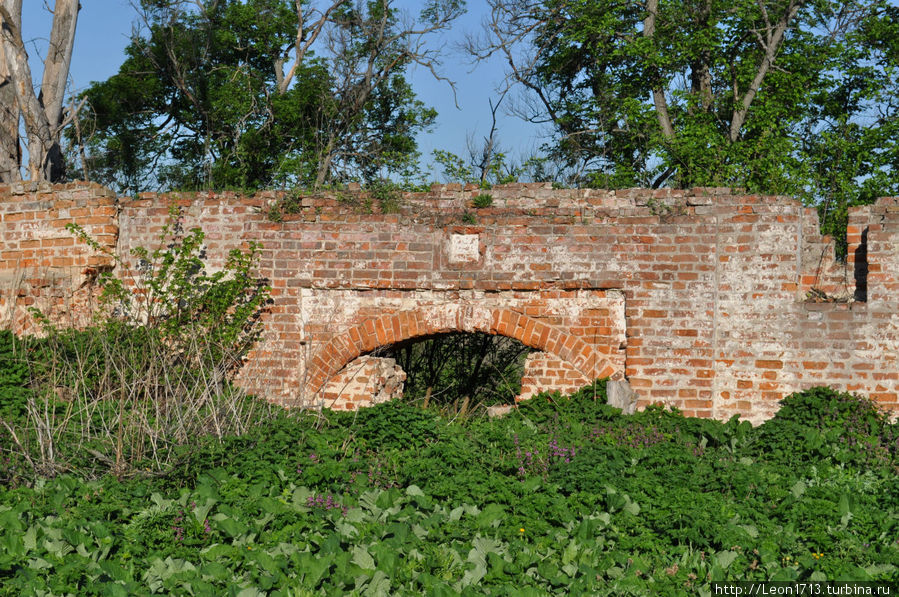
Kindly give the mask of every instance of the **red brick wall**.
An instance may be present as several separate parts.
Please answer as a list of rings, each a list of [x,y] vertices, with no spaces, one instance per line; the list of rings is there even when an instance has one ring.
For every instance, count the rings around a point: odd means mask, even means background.
[[[81,325],[86,324],[90,305],[96,298],[95,280],[99,272],[113,265],[112,259],[78,241],[65,227],[69,224],[77,224],[107,251],[114,251],[118,234],[117,211],[115,194],[97,185],[82,183],[54,186],[19,183],[12,185],[0,185],[0,324],[20,332],[39,333],[40,327],[27,309],[36,308],[58,323]]]
[[[835,262],[831,240],[819,236],[817,213],[788,198],[735,195],[723,189],[665,190],[555,190],[545,185],[507,185],[490,191],[493,207],[473,210],[469,202],[482,190],[456,185],[435,185],[429,193],[403,195],[401,213],[382,214],[358,192],[302,197],[299,211],[274,222],[267,215],[276,193],[242,197],[233,194],[145,195],[116,203],[108,191],[86,183],[40,190],[0,188],[4,250],[0,274],[5,298],[18,287],[18,305],[48,296],[41,284],[13,285],[15,269],[41,268],[71,291],[91,286],[84,270],[94,256],[64,234],[64,221],[79,220],[124,255],[135,246],[155,247],[171,203],[183,207],[185,227],[201,226],[207,233],[207,252],[213,266],[221,266],[226,251],[254,239],[264,246],[259,273],[271,281],[274,302],[265,317],[265,335],[241,374],[241,383],[250,390],[285,404],[316,403],[347,364],[380,346],[418,336],[461,330],[510,335],[543,352],[530,359],[523,395],[550,379],[548,391],[600,375],[626,375],[643,404],[662,401],[692,414],[722,418],[738,413],[757,422],[771,415],[784,395],[812,385],[827,384],[868,394],[887,407],[898,411],[899,297],[899,199],[888,199],[850,211],[848,264]],[[17,322],[26,320],[19,310],[8,310]],[[57,291],[56,306],[69,299]],[[843,302],[821,302],[824,294]]]

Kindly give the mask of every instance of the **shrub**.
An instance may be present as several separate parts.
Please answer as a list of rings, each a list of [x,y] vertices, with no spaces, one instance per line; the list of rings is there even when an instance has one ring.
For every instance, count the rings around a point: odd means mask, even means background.
[[[539,425],[550,421],[567,420],[578,421],[584,424],[614,418],[620,415],[620,410],[607,404],[606,384],[608,379],[601,379],[568,396],[563,396],[558,392],[549,393],[544,392],[528,400],[521,402],[517,410],[519,415],[526,418]]]
[[[133,263],[126,263],[120,256],[109,254],[124,272],[134,273],[129,284],[107,271],[100,275],[102,305],[107,310],[99,313],[101,322],[118,322],[132,326],[143,326],[160,336],[160,340],[182,354],[191,353],[218,361],[240,359],[262,332],[259,319],[268,297],[269,288],[251,273],[259,258],[260,244],[249,242],[246,250],[234,249],[230,251],[222,269],[210,274],[205,270],[203,242],[206,236],[201,229],[195,228],[184,234],[181,225],[179,212],[173,209],[160,237],[160,246],[151,252],[141,246],[132,250]],[[106,252],[80,228],[73,224],[68,227],[77,237],[97,250]]]
[[[890,424],[888,415],[867,398],[825,387],[817,387],[792,394],[781,401],[781,407],[774,417],[758,428],[757,434],[760,445],[764,445],[771,456],[787,460],[806,456],[810,454],[834,459],[840,462],[868,462],[873,460],[886,461],[895,460],[899,451],[899,433],[895,424]]]
[[[525,359],[531,350],[520,342],[512,338],[482,333],[449,333],[418,340],[408,341],[384,349],[381,353],[395,359],[406,374],[403,400],[450,407],[458,413],[482,410],[481,406],[510,403],[520,392]]]
[[[431,411],[410,408],[401,401],[392,401],[361,410],[353,415],[353,422],[349,421],[357,438],[367,446],[384,447],[420,447],[436,440],[438,427],[438,415]]]
[[[8,335],[0,338],[0,415],[14,452],[27,462],[34,476],[50,476],[72,469],[89,478],[110,471],[120,476],[167,471],[175,463],[190,454],[183,447],[197,444],[203,438],[242,433],[260,414],[260,403],[247,397],[230,382],[261,330],[260,318],[269,290],[253,273],[260,247],[252,242],[246,250],[231,250],[221,271],[207,274],[201,229],[182,233],[177,212],[173,212],[156,250],[136,249],[131,256],[137,263],[127,263],[119,255],[111,255],[122,271],[136,275],[128,284],[108,273],[101,275],[102,301],[93,326],[83,330],[57,329],[44,317],[44,337],[14,341]],[[70,230],[97,250],[103,249],[75,225]]]
[[[888,421],[887,415],[870,400],[850,393],[840,392],[828,387],[817,387],[807,390],[791,394],[780,402],[780,409],[772,420],[776,422],[789,422],[807,427],[822,429],[838,429],[853,433],[871,434],[880,430]]]
[[[380,207],[380,212],[386,214],[399,213],[402,206],[402,187],[399,185],[388,180],[379,180],[371,182],[368,186],[370,197],[376,201]]]
[[[27,350],[26,344],[20,341],[8,330],[0,330],[0,420],[19,420],[25,413],[27,398],[30,393],[28,388],[29,370],[25,360],[23,352]]]

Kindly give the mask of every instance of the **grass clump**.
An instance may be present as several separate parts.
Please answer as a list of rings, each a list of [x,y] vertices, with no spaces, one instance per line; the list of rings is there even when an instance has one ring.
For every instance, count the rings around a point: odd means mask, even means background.
[[[493,197],[486,193],[480,193],[472,199],[472,206],[476,208],[485,208],[489,207],[493,205]]]

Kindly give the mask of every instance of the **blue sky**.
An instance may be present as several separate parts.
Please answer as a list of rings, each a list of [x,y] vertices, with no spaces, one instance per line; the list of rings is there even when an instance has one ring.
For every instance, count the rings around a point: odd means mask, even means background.
[[[418,97],[427,105],[438,109],[438,119],[432,131],[419,136],[419,144],[425,163],[429,163],[432,149],[445,149],[466,157],[466,140],[471,134],[478,143],[488,133],[491,122],[488,98],[496,98],[495,88],[501,83],[504,73],[502,61],[496,60],[474,66],[466,55],[453,47],[469,34],[479,33],[486,6],[482,0],[469,0],[467,13],[456,22],[451,32],[431,42],[446,48],[442,73],[456,82],[456,96],[459,106],[454,105],[452,89],[445,83],[435,81],[428,72],[420,68],[411,72],[411,80]],[[71,90],[77,91],[86,87],[93,81],[101,81],[115,74],[124,58],[124,49],[128,44],[136,14],[129,0],[82,0],[70,73]],[[25,0],[23,8],[23,33],[31,60],[34,79],[39,82],[42,71],[39,61],[44,55],[52,17],[46,9],[44,0]],[[499,145],[514,158],[534,152],[541,143],[537,128],[515,117],[499,114]],[[401,0],[398,4],[413,9],[418,3],[413,0]],[[434,172],[430,178],[439,181],[439,172]]]

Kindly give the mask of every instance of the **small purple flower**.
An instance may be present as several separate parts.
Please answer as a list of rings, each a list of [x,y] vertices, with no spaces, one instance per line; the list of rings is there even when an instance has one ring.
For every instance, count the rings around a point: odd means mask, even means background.
[[[341,511],[345,515],[348,508],[335,499],[333,495],[328,494],[325,498],[323,495],[307,496],[307,506],[311,508],[325,510],[332,510],[336,509]]]

